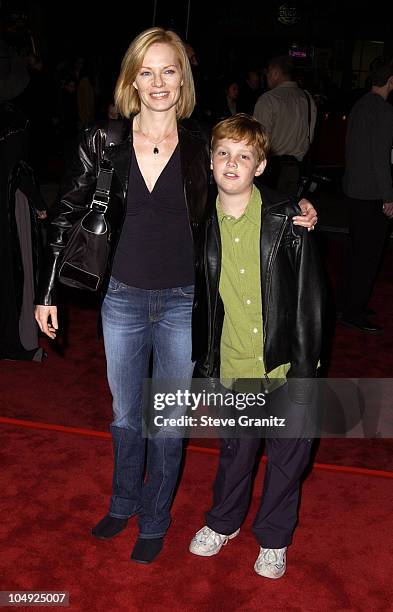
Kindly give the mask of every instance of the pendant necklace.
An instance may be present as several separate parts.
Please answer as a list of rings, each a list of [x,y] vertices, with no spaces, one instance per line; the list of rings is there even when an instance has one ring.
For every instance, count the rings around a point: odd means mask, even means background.
[[[153,152],[154,155],[158,155],[160,151],[157,145],[158,145],[168,138],[174,131],[173,129],[162,138],[158,141],[154,141],[145,134],[141,128],[139,121],[138,122],[138,126],[139,130],[142,134],[150,143],[154,145]]]

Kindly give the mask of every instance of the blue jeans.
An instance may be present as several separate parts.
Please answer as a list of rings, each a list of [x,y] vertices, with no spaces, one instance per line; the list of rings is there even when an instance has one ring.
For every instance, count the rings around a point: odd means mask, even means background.
[[[102,307],[102,316],[108,380],[113,399],[114,418],[111,427],[114,455],[114,467],[110,515],[119,518],[127,518],[137,513],[141,538],[155,538],[164,536],[170,524],[170,508],[181,462],[183,442],[181,438],[165,437],[146,439],[142,438],[142,396],[144,379],[148,377],[149,361],[152,353],[153,363],[152,378],[164,380],[176,377],[191,385],[193,366],[191,359],[191,318],[194,290],[193,286],[154,290],[136,288],[123,284],[112,277]],[[147,452],[146,477],[143,481],[146,450]]]

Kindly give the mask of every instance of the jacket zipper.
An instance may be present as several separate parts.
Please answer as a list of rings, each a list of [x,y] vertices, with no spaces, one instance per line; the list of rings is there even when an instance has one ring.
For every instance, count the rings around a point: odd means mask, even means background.
[[[127,201],[126,201],[128,190],[129,176],[131,164],[132,155],[130,154],[127,177],[125,186],[122,188],[123,198],[123,207],[121,224],[117,233],[116,241],[112,242],[113,232],[112,227],[109,234],[111,243],[110,248],[110,257],[108,258],[108,262],[106,272],[106,278],[109,279],[111,275],[112,271],[114,258],[120,238],[121,232],[123,228],[125,220],[127,209]],[[101,287],[101,296],[100,300],[101,306],[104,299],[107,289],[107,281],[105,284],[105,292],[103,291],[103,287]],[[132,145],[132,136],[131,138],[131,147]]]
[[[123,204],[124,202],[123,208],[121,224],[118,232],[117,233],[116,241],[111,244],[111,255],[108,262],[107,274],[111,275],[113,265],[113,261],[120,238],[121,232],[123,228],[126,216],[127,208],[127,200],[126,202],[128,187],[128,177],[127,180],[127,184],[124,190],[123,187]],[[112,241],[113,232],[111,228],[110,235],[110,240]],[[130,162],[128,170],[128,175],[130,171],[131,157]]]

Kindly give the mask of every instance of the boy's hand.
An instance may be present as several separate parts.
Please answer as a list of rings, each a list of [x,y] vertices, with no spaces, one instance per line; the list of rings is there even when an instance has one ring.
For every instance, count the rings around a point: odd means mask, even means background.
[[[308,231],[314,230],[317,222],[317,213],[315,209],[311,203],[307,200],[303,198],[299,203],[299,205],[302,211],[302,216],[293,216],[293,221],[294,225],[302,226],[308,228]]]

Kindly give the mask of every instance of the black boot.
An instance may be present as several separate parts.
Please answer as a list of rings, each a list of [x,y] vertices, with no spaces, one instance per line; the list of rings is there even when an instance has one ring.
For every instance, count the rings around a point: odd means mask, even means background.
[[[115,536],[122,531],[127,527],[128,519],[124,519],[118,518],[113,517],[108,514],[91,530],[92,535],[100,539],[109,539]]]
[[[138,538],[136,542],[133,550],[131,556],[131,560],[140,563],[147,564],[151,562],[158,556],[162,549],[163,545],[163,538],[145,539],[147,538]]]

